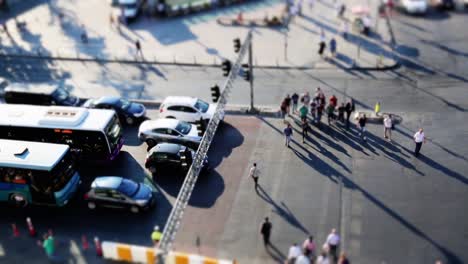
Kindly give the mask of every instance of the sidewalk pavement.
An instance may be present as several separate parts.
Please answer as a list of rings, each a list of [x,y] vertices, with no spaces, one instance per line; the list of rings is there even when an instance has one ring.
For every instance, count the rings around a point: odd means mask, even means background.
[[[270,17],[280,14],[284,7],[284,3],[277,0],[262,0],[228,7],[220,8],[183,17],[163,19],[159,20],[141,16],[133,23],[127,26],[121,26],[120,30],[110,23],[111,8],[107,1],[63,1],[53,0],[30,9],[24,9],[19,13],[15,13],[15,3],[12,4],[12,11],[9,19],[0,19],[8,28],[8,33],[4,32],[0,33],[1,43],[1,52],[9,54],[39,54],[53,57],[92,58],[126,60],[136,59],[135,41],[140,40],[145,60],[170,63],[219,64],[223,58],[234,58],[233,39],[237,37],[243,38],[250,28],[239,26],[222,26],[215,21],[219,17],[236,17],[242,10],[244,19]],[[291,21],[288,32],[284,27],[274,28],[254,27],[254,40],[253,44],[254,64],[258,66],[274,66],[328,68],[337,67],[347,69],[357,65],[366,68],[375,68],[377,64],[384,66],[395,65],[390,47],[391,38],[385,19],[372,20],[377,33],[367,37],[352,32],[350,23],[350,37],[345,41],[341,36],[341,20],[336,17],[336,5],[330,0],[316,1],[311,9],[305,1],[303,5],[303,16],[296,17]],[[328,44],[331,37],[336,35],[338,56],[331,60],[322,59],[318,54],[318,45],[322,29]],[[358,5],[366,5],[363,0],[347,0],[346,18],[351,19],[351,7]],[[17,28],[13,19],[16,14],[18,21],[27,23],[22,31]],[[82,43],[81,35],[85,31],[88,37],[88,43]],[[372,16],[377,11],[376,3],[372,3],[370,10]],[[330,54],[327,47],[326,54]]]

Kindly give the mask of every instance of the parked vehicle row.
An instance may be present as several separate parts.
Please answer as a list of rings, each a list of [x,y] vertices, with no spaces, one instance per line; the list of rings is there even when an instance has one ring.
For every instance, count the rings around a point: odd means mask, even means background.
[[[58,85],[48,84],[10,84],[6,83],[3,90],[6,104],[0,104],[0,140],[11,142],[8,159],[3,155],[7,150],[2,142],[0,150],[0,171],[5,171],[5,178],[0,172],[0,200],[23,206],[30,204],[46,204],[56,206],[64,206],[75,192],[80,181],[75,164],[85,161],[113,161],[119,154],[123,144],[122,122],[131,125],[141,122],[138,131],[138,138],[146,143],[148,152],[144,165],[153,176],[167,174],[172,175],[176,174],[184,175],[188,172],[202,138],[202,130],[215,113],[216,105],[207,103],[197,98],[177,96],[167,97],[161,105],[159,112],[161,118],[154,120],[146,120],[146,110],[144,106],[118,97],[106,97],[88,99],[78,108],[82,101]],[[124,207],[135,213],[151,208],[155,202],[150,186],[117,176],[100,176],[94,180],[84,198],[89,209],[100,207]],[[33,171],[45,161],[39,157],[56,149],[60,150],[58,156],[54,156],[57,164],[66,164],[57,169],[51,169],[50,181],[33,175],[46,173]],[[205,157],[202,172],[209,169],[208,158]],[[21,164],[27,155],[29,162],[38,159],[35,164]],[[15,150],[14,145],[23,147]]]

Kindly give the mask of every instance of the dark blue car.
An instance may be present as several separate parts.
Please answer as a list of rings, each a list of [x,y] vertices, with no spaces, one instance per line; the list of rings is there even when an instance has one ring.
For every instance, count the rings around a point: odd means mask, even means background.
[[[87,108],[108,109],[112,109],[116,111],[121,121],[129,125],[134,125],[137,121],[141,121],[145,118],[146,110],[143,104],[135,103],[127,100],[120,97],[106,96],[98,98],[89,99],[82,105]]]

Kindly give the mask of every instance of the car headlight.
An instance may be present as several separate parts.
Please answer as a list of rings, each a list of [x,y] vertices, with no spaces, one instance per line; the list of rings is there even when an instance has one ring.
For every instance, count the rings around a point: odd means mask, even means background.
[[[146,205],[148,201],[149,200],[136,200],[135,203],[141,206]]]

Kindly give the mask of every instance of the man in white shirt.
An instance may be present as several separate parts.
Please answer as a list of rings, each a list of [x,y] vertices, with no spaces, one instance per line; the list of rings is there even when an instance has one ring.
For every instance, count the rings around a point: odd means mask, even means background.
[[[419,154],[421,147],[423,143],[426,143],[425,135],[423,131],[423,128],[420,128],[414,135],[413,137],[416,145],[415,148],[414,154],[416,157],[420,155]]]
[[[295,243],[289,248],[288,255],[288,263],[295,263],[296,259],[302,254],[301,249],[298,245],[299,244]]]
[[[337,234],[336,229],[332,229],[331,233],[327,236],[326,243],[328,244],[329,248],[329,252],[332,257],[336,260],[337,258],[337,249],[339,245],[340,241],[340,236]]]
[[[249,175],[254,181],[256,191],[258,187],[258,180],[259,176],[258,173],[259,175],[257,168],[257,164],[255,163],[252,164],[254,165],[250,168]]]
[[[391,132],[392,126],[393,120],[392,122],[392,117],[391,115],[387,115],[384,119],[383,121],[384,123],[384,138],[388,140],[389,141],[391,141]]]

